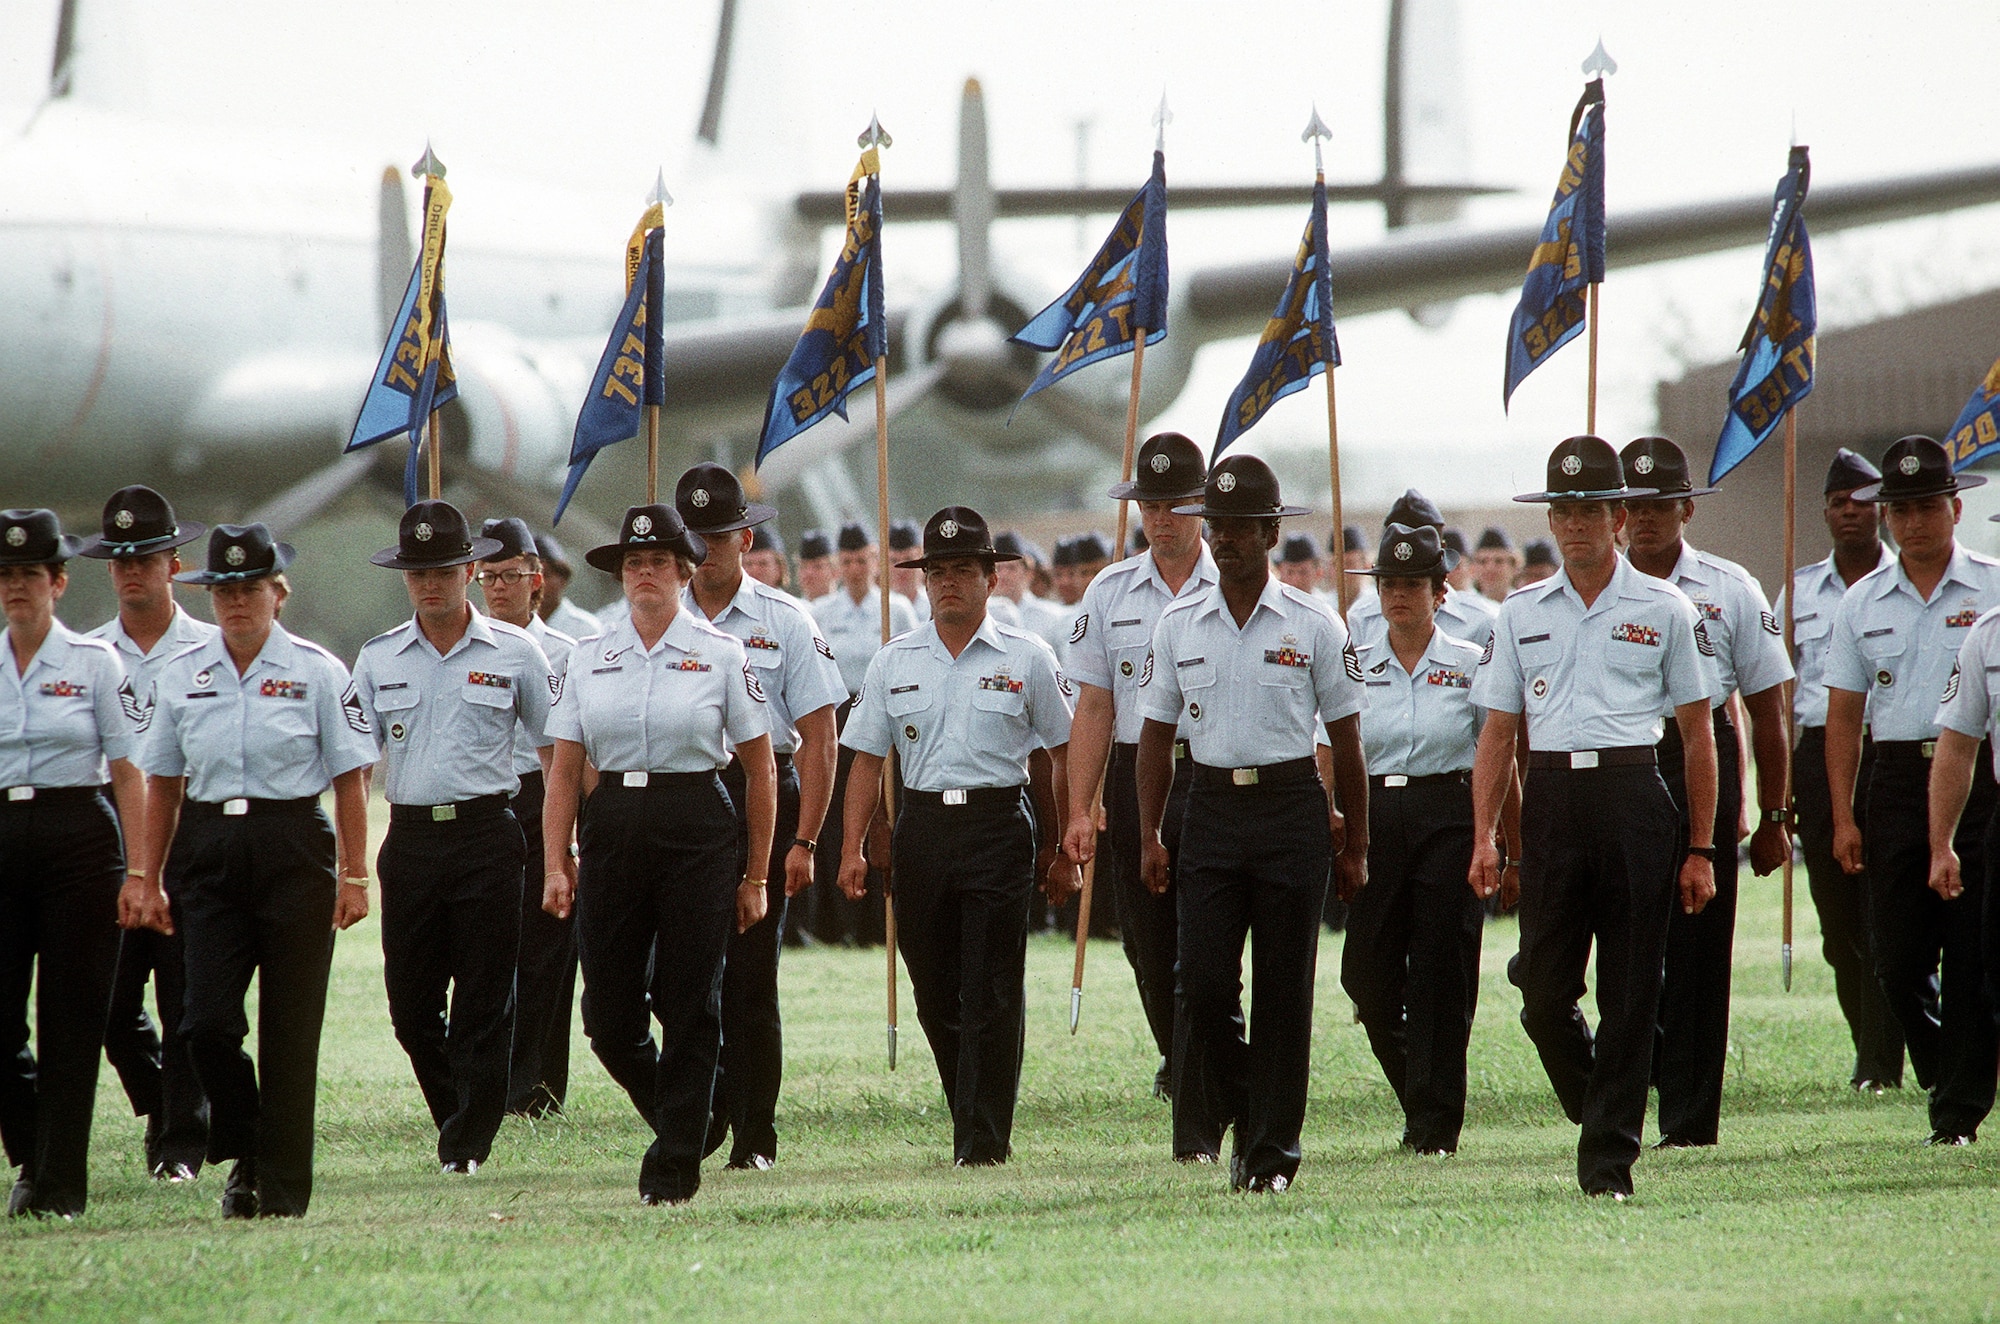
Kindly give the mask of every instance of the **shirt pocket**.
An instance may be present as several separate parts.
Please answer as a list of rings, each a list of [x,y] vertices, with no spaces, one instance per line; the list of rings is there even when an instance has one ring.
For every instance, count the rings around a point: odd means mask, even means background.
[[[929,725],[929,714],[933,701],[930,689],[920,684],[900,687],[892,686],[883,700],[893,738],[903,742],[903,749],[913,750]]]
[[[1865,634],[1857,642],[1859,651],[1864,659],[1870,683],[1878,687],[1893,687],[1901,677],[1908,640],[1903,632],[1896,629],[1881,634],[1871,635]]]
[[[511,744],[516,719],[514,691],[510,688],[470,684],[463,687],[464,717],[473,735],[486,747],[490,748],[502,743]]]
[[[1562,649],[1551,637],[1516,640],[1516,654],[1521,670],[1526,712],[1533,715],[1546,709],[1554,684],[1554,672],[1561,659]]]
[[[377,690],[373,700],[377,736],[385,748],[401,745],[407,739],[414,710],[420,702],[420,696],[415,690],[401,689],[390,691]]]

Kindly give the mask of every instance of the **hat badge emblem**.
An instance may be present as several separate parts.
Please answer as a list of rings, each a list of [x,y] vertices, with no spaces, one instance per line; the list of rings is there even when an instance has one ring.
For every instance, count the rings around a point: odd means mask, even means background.
[[[1634,466],[1635,472],[1641,475],[1648,475],[1654,470],[1654,459],[1648,455],[1641,455],[1635,459]]]
[[[238,544],[232,544],[226,548],[223,558],[225,563],[233,567],[240,567],[246,562],[247,555],[243,547]]]
[[[1561,473],[1573,477],[1580,473],[1582,466],[1581,458],[1574,454],[1564,456],[1560,464]]]
[[[1904,476],[1913,476],[1917,474],[1921,466],[1921,461],[1917,455],[1906,455],[1898,462],[1898,469]]]
[[[1406,541],[1399,541],[1394,545],[1393,556],[1399,561],[1407,561],[1413,554],[1412,545]]]
[[[961,531],[960,525],[954,519],[945,519],[938,525],[938,533],[941,538],[948,540],[957,538]]]
[[[122,530],[131,528],[135,522],[132,512],[127,509],[119,509],[113,517],[113,523],[115,527]]]
[[[1237,480],[1235,474],[1230,472],[1226,472],[1216,476],[1216,489],[1222,493],[1229,493],[1235,489]]]
[[[14,547],[20,547],[24,545],[27,539],[26,529],[18,524],[9,528],[6,533],[5,538],[8,545]]]
[[[690,503],[697,508],[705,508],[710,502],[710,493],[705,488],[694,488],[690,494]]]
[[[1149,461],[1149,466],[1155,474],[1165,474],[1171,467],[1171,458],[1163,453],[1156,453]]]
[[[653,522],[649,515],[642,514],[635,517],[632,522],[632,532],[637,536],[645,536],[650,534],[653,528]]]
[[[419,542],[427,542],[433,537],[434,531],[432,525],[427,522],[418,522],[413,529],[413,535]]]

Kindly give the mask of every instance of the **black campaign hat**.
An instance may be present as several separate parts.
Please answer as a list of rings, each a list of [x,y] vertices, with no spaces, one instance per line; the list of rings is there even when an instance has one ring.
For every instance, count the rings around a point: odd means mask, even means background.
[[[247,581],[276,574],[292,562],[297,552],[291,545],[274,539],[268,527],[261,522],[247,525],[218,524],[210,533],[205,568],[180,572],[174,578],[179,582],[208,585]]]
[[[1626,474],[1651,486],[1655,494],[1646,500],[1676,500],[1711,494],[1720,489],[1713,487],[1695,487],[1692,482],[1685,452],[1672,440],[1659,436],[1646,436],[1628,443],[1619,454]]]
[[[1307,508],[1283,505],[1278,479],[1267,463],[1252,454],[1229,455],[1217,463],[1208,475],[1200,504],[1174,508],[1174,513],[1197,515],[1207,518],[1274,518],[1299,516],[1310,513]]]
[[[76,555],[83,543],[78,537],[62,534],[59,520],[53,511],[44,508],[0,510],[0,564],[59,564]]]
[[[787,551],[784,542],[778,531],[760,523],[754,530],[750,550],[774,552],[782,556]]]
[[[1619,454],[1604,439],[1588,434],[1566,438],[1554,448],[1547,463],[1547,491],[1514,496],[1516,502],[1549,503],[1561,501],[1614,501],[1653,496],[1655,489],[1630,487]]]
[[[710,462],[695,464],[682,474],[676,485],[674,507],[684,526],[695,534],[720,534],[754,526],[775,517],[777,510],[769,505],[747,501],[737,476],[724,466]]]
[[[1444,546],[1438,530],[1430,525],[1409,526],[1393,522],[1386,528],[1378,549],[1374,567],[1348,570],[1348,574],[1388,577],[1421,578],[1449,572],[1459,564],[1460,554],[1455,550]]]
[[[841,525],[837,535],[837,548],[843,552],[864,550],[873,545],[873,539],[865,527],[857,521],[847,521]]]
[[[1282,539],[1277,558],[1280,563],[1305,563],[1320,560],[1320,550],[1316,541],[1310,533],[1296,532],[1287,535]]]
[[[1505,530],[1495,526],[1488,526],[1482,531],[1476,544],[1476,551],[1498,550],[1515,551],[1515,546],[1510,536]]]
[[[1852,450],[1842,447],[1837,450],[1828,470],[1823,495],[1852,490],[1881,480],[1883,475],[1873,464]]]
[[[585,554],[586,563],[614,576],[621,574],[625,551],[635,549],[665,550],[680,553],[698,566],[706,560],[707,548],[700,538],[689,531],[673,508],[662,504],[629,507],[621,526],[619,541],[590,549]]]
[[[927,569],[937,562],[977,557],[997,561],[1022,560],[1019,554],[998,549],[984,518],[976,510],[961,506],[948,506],[938,511],[926,522],[923,533],[923,557],[901,563],[906,567]]]
[[[141,484],[122,488],[109,498],[102,513],[102,533],[84,538],[77,554],[96,559],[120,559],[135,558],[178,547],[199,538],[208,526],[197,522],[177,523],[171,504],[158,492]]]
[[[1060,539],[1055,545],[1051,562],[1056,567],[1092,564],[1111,560],[1112,553],[1109,546],[1101,534],[1094,530],[1090,530]]]
[[[832,555],[832,543],[824,531],[814,528],[805,530],[801,535],[799,550],[800,561],[822,559]]]
[[[481,528],[481,537],[497,542],[499,546],[482,560],[501,561],[538,554],[534,536],[525,521],[517,517],[486,519]]]
[[[1384,520],[1385,529],[1392,524],[1401,524],[1413,528],[1422,525],[1430,525],[1442,529],[1444,521],[1439,509],[1433,501],[1416,489],[1410,488],[1394,503]]]
[[[1022,559],[1036,565],[1042,564],[1045,560],[1038,545],[1015,530],[1004,530],[994,537],[994,547],[1008,559]]]
[[[450,503],[439,500],[419,501],[406,510],[399,524],[398,545],[375,553],[370,559],[375,565],[398,570],[413,570],[447,568],[487,558],[500,548],[499,540],[488,537],[473,537],[464,514]]]
[[[1886,451],[1882,465],[1882,479],[1856,490],[1851,498],[1864,502],[1887,502],[1918,499],[1954,493],[1984,484],[1987,479],[1977,474],[1953,472],[1949,453],[1941,443],[1927,436],[1911,435],[1899,439]]]
[[[1106,495],[1117,500],[1191,500],[1203,494],[1205,467],[1200,449],[1191,439],[1177,432],[1163,432],[1147,438],[1136,455],[1134,480],[1113,485]]]

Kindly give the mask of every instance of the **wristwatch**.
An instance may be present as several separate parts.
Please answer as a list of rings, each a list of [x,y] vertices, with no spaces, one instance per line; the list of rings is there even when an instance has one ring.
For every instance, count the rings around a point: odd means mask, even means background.
[[[809,853],[816,853],[818,843],[814,840],[795,836],[792,840],[792,846],[805,848]]]
[[[1762,811],[1762,823],[1771,824],[1789,825],[1791,821],[1791,813],[1789,809],[1783,808],[1770,808]]]
[[[1686,849],[1689,855],[1702,857],[1713,864],[1717,856],[1717,849],[1713,846],[1699,846],[1691,845]]]

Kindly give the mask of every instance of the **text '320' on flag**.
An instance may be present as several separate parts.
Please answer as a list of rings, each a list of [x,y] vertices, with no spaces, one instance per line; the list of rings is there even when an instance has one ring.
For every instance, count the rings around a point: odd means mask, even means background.
[[[431,413],[457,397],[457,385],[450,358],[444,291],[445,218],[452,200],[442,175],[428,175],[424,197],[422,247],[345,451],[354,451],[406,432],[411,440],[405,476],[406,505],[417,502],[417,456]]]
[[[757,455],[759,466],[778,447],[834,413],[846,420],[845,400],[851,390],[874,379],[877,361],[887,353],[887,331],[880,238],[882,213],[878,149],[870,146],[862,155],[847,185],[847,225],[841,252],[793,350],[775,382],[767,408]]]
[[[1786,174],[1777,187],[1758,303],[1740,346],[1744,358],[1729,390],[1729,407],[1711,465],[1709,483],[1714,484],[1761,445],[1788,411],[1812,391],[1815,353],[1816,303],[1810,244],[1801,210],[1811,181],[1807,148],[1793,147]]]
[[[1045,365],[1024,394],[1024,399],[1078,369],[1114,355],[1131,352],[1141,329],[1149,346],[1166,337],[1168,295],[1168,257],[1165,225],[1167,201],[1163,151],[1155,150],[1151,178],[1132,199],[1089,265],[1063,297],[1046,307],[1009,340],[1013,343],[1060,352]]]
[[[1247,372],[1227,402],[1211,458],[1211,464],[1235,439],[1257,423],[1277,400],[1304,388],[1313,376],[1341,363],[1332,312],[1326,188],[1322,177],[1315,184],[1312,208],[1291,276],[1264,331]]]
[[[1604,95],[1601,77],[1588,83],[1572,115],[1568,153],[1540,239],[1533,252],[1509,332],[1503,409],[1522,380],[1585,327],[1588,286],[1602,281],[1605,267]]]
[[[2000,449],[2000,360],[1996,360],[1963,408],[1946,437],[1946,445],[1956,472]]]
[[[558,524],[595,455],[604,448],[637,437],[643,427],[643,408],[664,403],[664,349],[662,320],[649,314],[664,301],[663,205],[655,202],[642,217],[627,245],[627,296],[604,350],[576,424],[565,483],[552,520]]]

